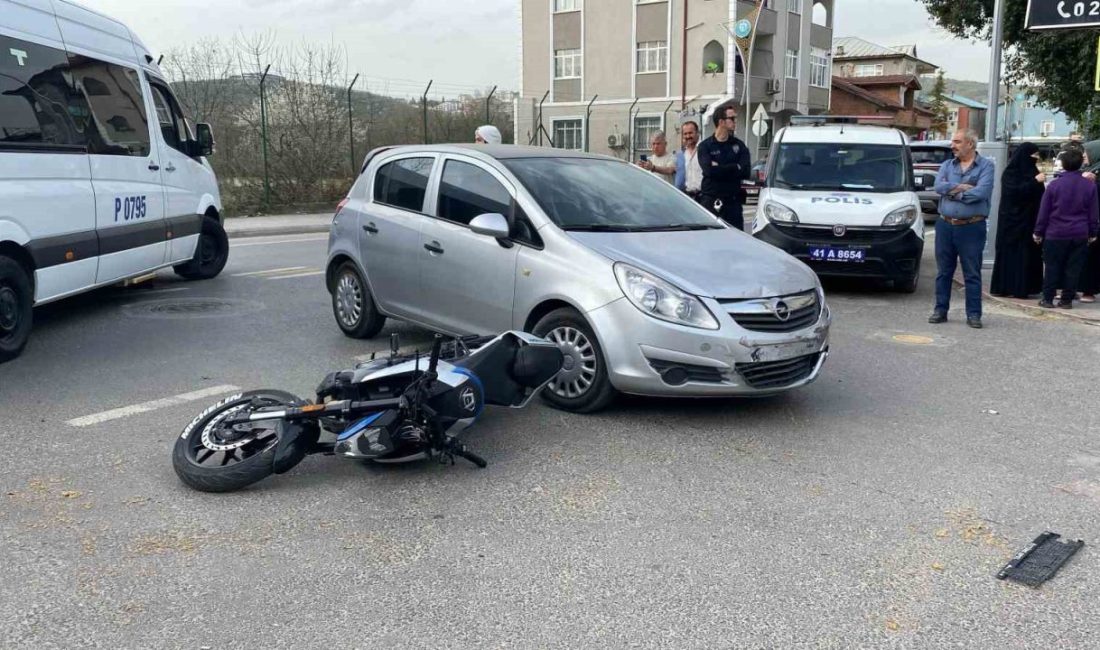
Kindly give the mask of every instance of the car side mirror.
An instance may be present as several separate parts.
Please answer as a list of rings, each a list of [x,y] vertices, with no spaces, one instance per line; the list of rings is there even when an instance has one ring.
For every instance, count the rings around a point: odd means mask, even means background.
[[[478,234],[483,235],[497,239],[505,239],[509,237],[510,233],[510,229],[507,220],[502,214],[496,213],[486,213],[476,217],[470,222],[469,226],[472,231]]]
[[[215,150],[215,142],[211,126],[207,123],[199,123],[195,125],[197,145],[197,150],[196,152],[198,156],[209,156],[213,154]]]

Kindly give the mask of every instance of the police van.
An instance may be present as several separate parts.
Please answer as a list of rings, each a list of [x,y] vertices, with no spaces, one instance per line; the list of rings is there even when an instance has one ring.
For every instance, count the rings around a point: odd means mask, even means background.
[[[228,258],[228,241],[221,223],[221,202],[215,175],[206,158],[214,149],[210,126],[189,122],[149,50],[124,24],[68,0],[0,0],[0,362],[19,355],[31,330],[32,307],[170,267],[187,279],[207,279],[219,275]]]
[[[819,276],[841,276],[887,280],[898,292],[916,291],[924,242],[923,222],[907,137],[897,129],[859,123],[867,118],[830,117],[792,118],[792,124],[776,133],[767,174],[766,186],[760,191],[759,204],[752,226],[754,236],[788,252],[810,266]]]

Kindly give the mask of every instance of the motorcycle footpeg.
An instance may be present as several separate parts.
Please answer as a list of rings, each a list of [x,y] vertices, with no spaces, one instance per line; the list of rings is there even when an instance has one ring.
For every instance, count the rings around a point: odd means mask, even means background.
[[[459,456],[469,461],[482,469],[487,468],[488,462],[476,454],[470,451],[464,446],[459,446],[453,451],[454,455]]]

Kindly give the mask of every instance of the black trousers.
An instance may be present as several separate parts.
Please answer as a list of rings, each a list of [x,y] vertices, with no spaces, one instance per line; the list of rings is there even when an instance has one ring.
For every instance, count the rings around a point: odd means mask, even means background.
[[[1045,267],[1043,283],[1043,299],[1048,302],[1053,302],[1056,290],[1062,288],[1062,303],[1071,303],[1076,293],[1081,270],[1087,255],[1087,239],[1059,240],[1046,239],[1043,244],[1043,259]]]
[[[728,224],[744,232],[744,225],[743,208],[741,198],[736,196],[730,197],[719,197],[701,194],[696,199],[701,205]]]

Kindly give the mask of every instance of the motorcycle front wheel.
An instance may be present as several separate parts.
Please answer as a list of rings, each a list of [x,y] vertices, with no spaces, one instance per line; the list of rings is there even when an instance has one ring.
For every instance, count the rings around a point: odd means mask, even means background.
[[[237,490],[266,478],[275,471],[274,463],[279,431],[279,421],[263,421],[230,427],[224,424],[227,419],[262,409],[303,405],[307,402],[294,395],[283,391],[265,389],[244,392],[225,398],[202,412],[187,425],[174,444],[172,457],[174,469],[183,483],[196,490],[207,492],[227,492]],[[280,469],[285,472],[302,460],[308,450],[303,446],[292,451],[292,455]]]

